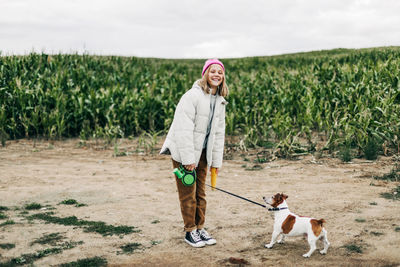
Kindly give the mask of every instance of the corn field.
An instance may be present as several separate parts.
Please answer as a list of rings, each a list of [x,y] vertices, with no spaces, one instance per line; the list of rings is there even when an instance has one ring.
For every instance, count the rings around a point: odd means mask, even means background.
[[[304,151],[309,152],[315,151],[317,142],[323,141],[322,149],[333,151],[342,146],[349,146],[361,153],[373,142],[385,153],[399,153],[400,121],[400,47],[353,50],[344,49],[266,57],[259,57],[221,60],[225,63],[227,81],[230,91],[227,101],[227,135],[237,136],[244,147],[272,147],[279,150],[282,156]],[[182,60],[82,55],[50,55],[33,53],[25,56],[0,56],[0,134],[3,145],[7,139],[30,138],[64,138],[68,137],[93,138],[116,138],[140,135],[144,133],[165,134],[171,124],[176,105],[183,94],[200,77],[204,60]]]

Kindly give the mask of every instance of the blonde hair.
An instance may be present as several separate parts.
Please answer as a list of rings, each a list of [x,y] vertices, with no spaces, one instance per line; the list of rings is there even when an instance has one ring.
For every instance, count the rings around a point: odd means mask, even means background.
[[[209,94],[211,91],[210,85],[208,83],[208,79],[210,68],[208,68],[201,79],[198,80],[198,83],[202,89],[205,93]],[[222,83],[218,86],[217,91],[217,93],[221,96],[225,97],[229,94],[229,90],[227,86],[225,76],[225,71],[223,74],[223,79]]]

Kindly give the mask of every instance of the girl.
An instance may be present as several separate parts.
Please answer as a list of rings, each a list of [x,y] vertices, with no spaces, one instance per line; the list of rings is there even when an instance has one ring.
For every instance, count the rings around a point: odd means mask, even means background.
[[[217,59],[210,59],[206,61],[202,71],[202,79],[198,80],[193,84],[192,88],[183,95],[178,104],[175,111],[174,118],[165,141],[159,154],[171,154],[174,169],[181,165],[186,169],[190,171],[195,170],[197,175],[196,182],[191,186],[185,186],[175,175],[179,197],[182,216],[186,233],[184,240],[193,247],[201,247],[216,244],[216,240],[210,236],[204,228],[206,207],[205,183],[208,167],[220,168],[222,164],[224,146],[225,128],[225,107],[227,103],[224,97],[228,95],[228,89],[225,79],[225,69],[223,63]]]

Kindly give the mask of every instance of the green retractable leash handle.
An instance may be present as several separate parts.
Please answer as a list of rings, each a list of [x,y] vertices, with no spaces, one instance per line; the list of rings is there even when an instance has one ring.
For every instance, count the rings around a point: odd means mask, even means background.
[[[173,171],[174,174],[182,181],[183,185],[187,186],[191,186],[195,183],[196,179],[196,171],[193,169],[192,171],[186,170],[182,165],[178,168],[175,168]]]

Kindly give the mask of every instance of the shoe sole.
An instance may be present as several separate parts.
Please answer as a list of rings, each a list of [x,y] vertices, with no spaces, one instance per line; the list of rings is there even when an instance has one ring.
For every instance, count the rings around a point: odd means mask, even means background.
[[[206,245],[215,245],[217,243],[214,239],[214,241],[207,241],[203,240],[203,243],[204,241]]]
[[[206,244],[203,240],[203,243],[197,242],[199,243],[193,243],[189,241],[185,238],[186,239],[184,239],[186,243],[187,243],[193,247],[198,248],[204,247]]]

